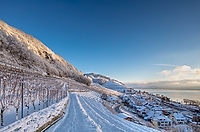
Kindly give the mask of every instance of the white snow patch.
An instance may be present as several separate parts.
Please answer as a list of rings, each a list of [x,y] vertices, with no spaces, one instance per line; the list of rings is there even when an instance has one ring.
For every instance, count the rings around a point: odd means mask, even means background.
[[[0,132],[9,132],[13,131],[18,132],[33,132],[40,128],[42,126],[46,123],[50,121],[56,116],[61,113],[64,106],[69,98],[69,94],[67,97],[63,99],[58,103],[52,105],[44,109],[37,112],[35,112],[26,117],[22,118],[22,119],[15,122],[1,129],[0,128]]]

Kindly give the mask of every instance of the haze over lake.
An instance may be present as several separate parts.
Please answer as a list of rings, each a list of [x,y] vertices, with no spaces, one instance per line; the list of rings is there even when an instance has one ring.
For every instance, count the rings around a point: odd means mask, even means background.
[[[200,100],[200,88],[199,90],[197,89],[165,89],[149,88],[137,88],[136,90],[146,91],[150,93],[157,94],[159,94],[169,97],[171,100],[180,102],[184,100],[183,99],[199,100]]]

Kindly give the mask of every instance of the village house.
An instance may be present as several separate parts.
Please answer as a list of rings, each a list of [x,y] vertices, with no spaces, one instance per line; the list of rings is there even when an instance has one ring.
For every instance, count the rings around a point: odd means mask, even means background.
[[[143,106],[136,106],[136,111],[139,116],[144,118],[149,110],[147,107]]]
[[[174,113],[170,115],[170,117],[175,123],[176,124],[185,124],[186,123],[186,119],[183,115],[182,113]]]
[[[192,123],[194,121],[192,121],[194,116],[192,115],[188,115],[190,114],[186,115],[185,115],[187,122]]]
[[[130,99],[131,98],[127,95],[125,94],[121,94],[123,95],[120,95],[120,98],[124,101],[126,101]]]
[[[102,99],[106,100],[108,96],[106,95],[108,94],[103,93],[101,97]]]
[[[154,117],[161,116],[162,115],[162,111],[159,111],[153,110],[152,109],[150,110],[146,113],[146,117],[144,117],[144,119],[149,121]]]
[[[113,96],[108,96],[106,100],[109,102],[114,104],[117,103],[117,97]]]
[[[194,117],[192,119],[193,122],[196,122],[196,124],[200,124],[200,115],[194,115]]]
[[[135,94],[136,92],[134,89],[130,88],[128,89],[124,89],[123,93],[124,92],[126,94]]]
[[[152,107],[154,106],[149,103],[145,103],[147,104],[143,105],[149,109],[154,108]]]
[[[152,123],[157,127],[162,128],[171,127],[172,125],[172,120],[166,116],[164,116],[160,115],[160,116],[153,117],[152,119]]]
[[[163,109],[161,106],[157,105],[156,105],[151,109],[154,111],[162,111]]]
[[[143,106],[148,103],[147,102],[145,99],[142,98],[138,99],[140,98],[135,98],[135,103],[140,106]]]
[[[163,107],[157,105],[153,106],[146,114],[146,117],[143,118],[146,120],[150,120],[154,117],[157,117],[162,115],[163,114],[162,109],[162,108]]]

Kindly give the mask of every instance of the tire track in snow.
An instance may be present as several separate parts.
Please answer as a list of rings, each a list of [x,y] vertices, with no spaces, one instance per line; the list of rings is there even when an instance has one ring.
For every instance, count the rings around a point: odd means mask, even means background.
[[[60,121],[60,122],[56,124],[58,126],[52,126],[52,129],[47,130],[47,132],[53,132],[51,131],[60,132],[81,132],[79,131],[85,132],[92,131],[96,132],[97,131],[97,127],[89,120],[87,115],[84,114],[82,109],[81,109],[75,94],[70,94],[70,102],[69,109],[66,116],[61,120]]]
[[[86,115],[90,122],[91,121],[97,128],[97,132],[102,132],[101,128],[102,127],[98,125],[87,113],[83,107],[77,95],[76,94],[76,98],[80,107],[85,115]]]
[[[154,130],[150,128],[146,127],[145,129],[143,125],[142,128],[140,125],[134,124],[130,122],[126,121],[120,122],[120,120],[116,120],[117,118],[120,119],[121,119],[121,118],[114,116],[116,115],[110,114],[108,113],[110,112],[105,110],[107,109],[102,109],[105,107],[99,107],[98,103],[100,103],[94,99],[90,100],[89,101],[86,97],[82,97],[84,100],[87,106],[91,108],[89,109],[93,109],[94,114],[96,112],[98,112],[100,116],[103,115],[105,115],[110,121],[112,120],[113,122],[117,122],[115,123],[114,124],[118,123],[116,124],[120,124],[124,126],[124,128],[128,128],[132,130],[130,131],[142,131],[147,132],[145,131],[152,132],[157,131],[155,130]],[[98,110],[101,109],[103,110]],[[101,103],[100,105],[102,105]]]
[[[88,114],[90,114],[94,120],[95,118],[97,123],[98,120],[100,127],[101,125],[102,129],[107,128],[108,129],[109,128],[110,130],[111,126],[113,128],[112,131],[120,131],[118,130],[123,131],[124,131],[124,130],[118,127],[117,127],[106,119],[101,116],[96,112],[94,111],[93,113],[92,111],[88,109]],[[99,117],[101,118],[97,118],[97,116]],[[103,119],[104,122],[102,122]],[[116,129],[117,130],[113,130],[115,129]],[[105,122],[107,123],[104,123]]]
[[[102,131],[109,132],[113,131],[116,132],[122,131],[122,132],[126,131],[127,132],[144,132],[157,131],[150,128],[138,125],[134,125],[133,123],[126,121],[119,117],[110,113],[99,101],[99,98],[93,93],[90,92],[86,93],[71,93],[70,96],[70,101],[69,108],[67,113],[61,121],[57,125],[59,126],[53,127],[57,129],[51,129],[49,132],[53,131],[58,132],[81,132],[79,131],[85,132],[89,132],[93,131],[102,132]]]
[[[69,123],[71,124],[70,126],[72,126],[73,129],[72,130],[75,130],[74,123],[76,127],[76,121],[75,121],[77,117],[77,113],[76,113],[75,104],[74,103],[76,103],[73,101],[72,107],[73,107],[73,113],[74,115],[72,119],[72,122]],[[71,130],[70,131],[71,131]]]
[[[69,115],[67,115],[62,119],[61,123],[59,123],[57,127],[55,127],[54,131],[59,131],[63,129],[64,128],[66,128],[68,132],[72,132],[75,128],[76,125],[74,127],[75,122],[76,123],[75,120],[77,115],[75,109],[76,111],[74,101],[72,98],[70,101],[69,108],[70,106],[70,110],[72,110],[73,110],[73,116],[72,120],[69,120],[71,121],[67,123],[71,125],[68,125],[72,127],[67,127],[66,122],[65,122],[68,117],[69,119]],[[69,111],[71,112],[67,114],[69,114],[72,113],[71,111]]]
[[[109,117],[111,117],[110,114],[107,119],[100,115],[105,115],[109,112],[107,110],[107,113],[104,113],[100,111],[101,112],[99,112],[95,110],[91,107],[91,104],[94,104],[92,103],[90,103],[90,105],[86,102],[86,98],[85,100],[83,96],[82,100],[83,98],[82,102],[83,100],[83,104],[84,102],[86,106],[87,104],[87,106],[90,110],[91,114],[93,114],[95,118],[95,114],[96,115],[100,118],[99,121],[101,119],[107,123],[111,126],[114,127],[119,130],[122,131],[126,132],[127,131],[123,129],[119,127],[118,127],[116,123],[111,123],[110,121],[111,121]],[[130,127],[128,128],[132,130],[131,131],[135,130]],[[116,118],[113,120],[113,117],[112,120],[114,122],[115,122]],[[96,107],[99,108],[99,106]],[[128,127],[127,125],[126,127]]]

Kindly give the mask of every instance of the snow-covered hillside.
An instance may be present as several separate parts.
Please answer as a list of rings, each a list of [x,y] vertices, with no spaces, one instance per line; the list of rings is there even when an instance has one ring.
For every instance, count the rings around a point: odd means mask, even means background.
[[[0,63],[8,64],[17,67],[24,67],[22,68],[33,70],[43,74],[54,75],[62,77],[69,77],[74,79],[75,80],[88,85],[92,82],[87,78],[82,75],[84,74],[75,68],[75,67],[65,60],[60,56],[56,54],[50,49],[46,46],[43,43],[32,36],[25,33],[11,26],[0,20]]]
[[[83,74],[86,76],[91,79],[92,79],[93,83],[96,83],[104,87],[114,90],[121,92],[123,92],[123,90],[127,88],[123,83],[117,80],[113,79],[112,79],[109,77],[98,74],[92,73],[88,73],[90,74]]]
[[[113,114],[104,107],[100,101],[99,94],[98,94],[94,92],[78,92],[76,93],[71,93],[70,96],[70,102],[66,111],[66,116],[65,114],[64,118],[57,122],[57,123],[47,130],[47,132],[53,132],[51,131],[58,132],[72,132],[70,131],[76,132],[80,132],[78,131],[85,132],[89,132],[93,131],[98,132],[115,132],[113,131],[120,132],[157,132],[157,130],[144,126],[136,124],[132,122],[127,121],[122,118],[118,116]]]

